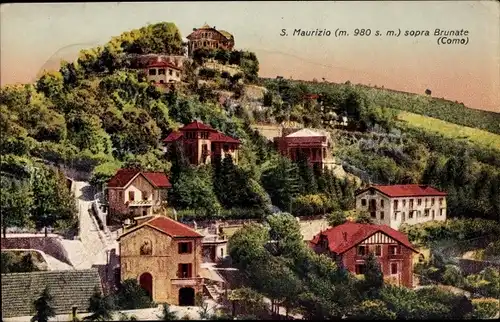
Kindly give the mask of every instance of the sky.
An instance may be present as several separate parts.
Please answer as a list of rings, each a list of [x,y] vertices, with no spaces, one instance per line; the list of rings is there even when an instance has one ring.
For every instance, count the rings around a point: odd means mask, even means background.
[[[240,2],[187,2],[114,3],[34,3],[2,4],[0,8],[1,85],[33,82],[43,69],[57,68],[61,59],[74,60],[81,49],[94,47],[105,43],[122,32],[159,22],[175,22],[184,38],[194,29],[206,23],[234,34],[236,48],[255,52],[260,62],[260,77],[282,76],[287,78],[339,82],[360,83],[422,94],[429,88],[434,96],[462,102],[468,107],[500,112],[500,4],[496,1],[376,1]],[[437,45],[438,37],[433,35],[436,28],[444,30],[468,30],[468,44]],[[330,31],[332,36],[292,36],[295,29],[308,30],[325,29]],[[430,36],[412,37],[403,35],[406,30],[429,31]],[[374,36],[377,30],[385,34],[389,30],[401,30],[401,36]],[[355,29],[371,29],[370,36],[354,36]],[[336,29],[348,31],[348,36],[334,37]],[[287,29],[288,37],[280,36],[282,29]]]

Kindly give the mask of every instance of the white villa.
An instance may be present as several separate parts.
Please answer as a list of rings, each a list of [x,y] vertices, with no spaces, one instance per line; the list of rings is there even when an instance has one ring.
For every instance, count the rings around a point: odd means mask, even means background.
[[[356,209],[367,211],[376,224],[384,224],[389,226],[394,229],[398,229],[402,223],[411,224],[416,224],[434,220],[442,221],[446,220],[446,193],[429,186],[413,184],[407,185],[374,185],[360,191],[356,195]]]

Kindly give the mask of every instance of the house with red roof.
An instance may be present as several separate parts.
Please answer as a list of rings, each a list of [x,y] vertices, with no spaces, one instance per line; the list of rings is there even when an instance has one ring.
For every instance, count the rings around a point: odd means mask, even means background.
[[[122,234],[118,237],[120,264],[120,280],[136,279],[141,287],[145,290],[152,300],[158,303],[167,303],[172,305],[195,306],[195,294],[203,291],[204,280],[201,266],[202,258],[202,243],[203,235],[186,225],[162,215],[136,217],[133,224],[125,228]]]
[[[413,260],[414,254],[418,252],[415,248],[409,241],[406,235],[385,225],[365,224],[355,223],[349,221],[345,223],[325,230],[316,235],[310,242],[310,245],[316,253],[328,255],[338,265],[357,275],[364,275],[366,271],[366,261],[368,253],[374,253],[375,257],[379,261],[384,278],[387,282],[411,288],[413,285]]]
[[[166,205],[167,195],[167,190],[171,188],[171,184],[166,174],[162,172],[152,172],[142,171],[138,169],[125,168],[119,170],[107,183],[105,190],[106,199],[110,220],[119,221],[139,216],[151,215],[160,210],[162,206]]]
[[[235,44],[234,36],[230,33],[224,30],[216,29],[216,26],[209,26],[208,24],[204,24],[201,28],[194,28],[192,32],[186,37],[188,40],[188,50],[189,56],[192,56],[194,52],[199,49],[204,49],[213,50],[222,49],[230,51],[232,50]]]
[[[302,154],[306,156],[310,165],[312,166],[316,164],[321,168],[335,168],[335,162],[331,152],[332,145],[327,134],[314,130],[305,128],[289,133],[283,130],[282,136],[274,138],[274,143],[279,152],[293,161],[297,161]]]
[[[182,70],[180,66],[176,66],[176,65],[169,61],[163,61],[159,58],[155,61],[148,63],[144,69],[148,81],[157,85],[169,84],[170,83],[181,82],[181,74]]]
[[[405,185],[373,185],[356,193],[356,209],[368,212],[375,223],[387,225],[397,230],[401,224],[416,224],[434,220],[442,221],[446,220],[446,199],[447,193],[430,186],[415,184],[409,184]]]
[[[231,156],[236,165],[238,161],[238,150],[241,143],[238,139],[229,136],[219,131],[214,129],[210,126],[199,121],[194,121],[175,131],[171,132],[163,141],[166,153],[173,148],[173,144],[180,143],[185,153],[191,164],[197,165],[210,163],[211,159],[215,156],[220,156],[223,160],[227,154]]]

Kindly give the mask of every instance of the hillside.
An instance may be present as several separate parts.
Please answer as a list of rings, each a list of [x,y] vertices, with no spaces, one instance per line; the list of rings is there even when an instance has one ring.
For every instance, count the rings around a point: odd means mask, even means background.
[[[183,56],[181,36],[174,23],[159,23],[128,32],[113,38],[104,46],[83,50],[76,61],[63,63],[58,71],[43,74],[33,85],[1,87],[2,172],[28,181],[33,175],[33,167],[40,159],[91,173],[93,184],[101,185],[121,167],[137,167],[151,171],[164,171],[170,175],[173,187],[169,200],[182,216],[201,218],[260,218],[268,213],[270,203],[284,210],[293,209],[293,215],[308,215],[352,208],[356,181],[336,177],[332,172],[309,169],[305,159],[295,163],[278,155],[267,139],[251,128],[256,124],[278,124],[288,119],[314,128],[330,130],[335,140],[334,156],[350,174],[363,179],[363,183],[423,183],[435,185],[449,192],[449,208],[452,216],[495,218],[499,211],[500,160],[498,150],[492,149],[498,142],[496,136],[468,129],[469,141],[459,139],[461,127],[448,124],[446,130],[438,120],[426,124],[420,115],[399,113],[406,110],[498,134],[498,115],[469,109],[459,104],[417,95],[410,95],[348,84],[319,83],[258,78],[259,62],[255,54],[247,51],[197,50],[191,59],[183,62],[182,81],[171,88],[155,86],[135,67],[136,58],[148,55]],[[173,130],[194,120],[199,120],[226,134],[242,140],[238,164],[226,159],[219,167],[191,167],[185,161],[182,151],[173,151],[171,156],[162,152],[162,140]],[[347,126],[339,126],[338,116],[347,116]],[[308,94],[320,94],[320,100],[308,98]],[[491,144],[479,143],[484,138],[490,140]],[[406,118],[410,123],[400,122]]]

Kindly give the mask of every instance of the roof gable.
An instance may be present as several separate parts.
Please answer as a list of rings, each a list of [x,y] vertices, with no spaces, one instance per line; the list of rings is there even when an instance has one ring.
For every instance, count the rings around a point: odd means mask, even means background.
[[[108,181],[107,188],[125,188],[129,186],[139,175],[146,179],[146,181],[156,188],[170,188],[171,184],[168,178],[164,173],[160,172],[143,172],[138,169],[121,169]]]
[[[310,129],[305,128],[293,133],[286,136],[287,137],[324,137],[325,135],[318,132],[314,131]]]
[[[328,240],[328,246],[331,251],[338,254],[341,254],[358,245],[364,241],[369,239],[378,233],[382,233],[382,234],[412,250],[418,252],[409,241],[406,235],[385,225],[363,224],[355,223],[350,221],[343,224],[326,230],[315,236],[311,242],[313,245],[317,244],[322,236],[326,237]]]
[[[125,232],[118,237],[118,241],[127,235],[140,229],[146,226],[152,228],[169,236],[173,238],[203,238],[203,236],[195,230],[190,227],[179,222],[169,218],[165,216],[155,216],[147,220]]]
[[[140,171],[139,169],[127,168],[122,168],[124,169],[119,169],[115,175],[107,182],[107,187],[123,188],[127,186],[132,180],[134,178],[138,175]]]

